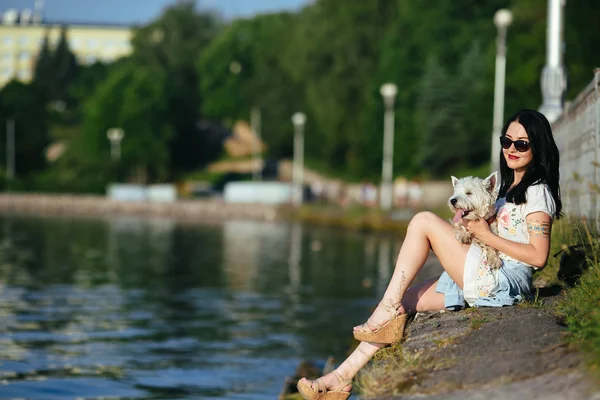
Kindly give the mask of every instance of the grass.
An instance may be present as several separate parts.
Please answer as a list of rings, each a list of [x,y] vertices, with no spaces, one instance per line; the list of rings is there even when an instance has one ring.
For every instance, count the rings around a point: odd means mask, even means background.
[[[561,284],[557,277],[557,273],[559,269],[560,256],[553,256],[570,245],[588,242],[590,239],[589,235],[589,230],[586,226],[586,221],[577,219],[565,217],[554,222],[552,228],[552,236],[550,254],[547,266],[543,269],[534,273],[534,282],[538,282],[538,286],[548,286]]]
[[[345,209],[334,205],[326,205],[312,204],[303,206],[297,210],[291,208],[281,207],[282,213],[294,219],[323,226],[327,226],[364,231],[384,231],[405,234],[409,221],[392,220],[382,211],[378,209],[359,206],[352,206]]]
[[[360,372],[355,381],[355,387],[364,399],[387,397],[409,392],[427,375],[438,370],[449,368],[453,365],[454,360],[435,358],[435,352],[408,352],[403,350],[401,343],[396,343],[390,347],[380,350],[375,356],[374,360]],[[436,342],[439,349],[447,346],[460,336],[448,338]]]
[[[438,360],[434,362],[433,358],[422,353],[404,353],[400,344],[396,344],[392,346],[379,351],[370,365],[366,367],[360,372],[355,381],[356,387],[361,392],[361,397],[366,399],[394,395],[408,391],[418,380],[419,376],[426,374],[436,369],[446,365]]]
[[[471,328],[474,330],[478,330],[483,325],[488,322],[489,322],[489,318],[488,318],[484,316],[482,317],[474,317],[470,319],[471,324]]]
[[[557,273],[559,269],[560,257],[552,256],[570,245],[581,244],[590,244],[592,248],[591,254],[588,254],[588,269],[574,287],[565,289],[565,297],[555,306],[555,310],[560,320],[566,325],[569,332],[568,341],[579,349],[591,371],[600,383],[600,244],[598,240],[598,233],[590,226],[590,222],[585,219],[565,218],[554,222],[553,227],[551,251],[548,266],[534,275],[534,280],[546,286],[559,285],[563,284],[557,279]],[[540,298],[538,290],[536,298],[524,306],[544,307],[543,299]]]
[[[589,243],[592,247],[592,254],[588,254],[588,264],[589,268],[584,274],[578,284],[566,291],[566,296],[557,307],[558,315],[566,325],[571,333],[568,340],[581,350],[590,369],[598,380],[600,380],[600,253],[600,247],[596,233],[592,231],[585,220],[581,224],[573,226],[572,231],[573,235],[582,239],[573,243]]]

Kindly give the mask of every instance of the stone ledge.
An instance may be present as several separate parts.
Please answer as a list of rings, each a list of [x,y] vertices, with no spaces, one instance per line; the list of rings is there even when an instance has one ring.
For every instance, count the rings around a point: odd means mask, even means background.
[[[53,195],[32,194],[0,194],[0,211],[27,214],[39,214],[46,215],[50,214],[99,216],[110,215],[131,215],[169,217],[196,221],[234,219],[250,219],[272,221],[281,217],[276,206],[260,204],[232,204],[217,200],[183,200],[172,203],[148,202],[133,202],[115,201],[99,196]]]

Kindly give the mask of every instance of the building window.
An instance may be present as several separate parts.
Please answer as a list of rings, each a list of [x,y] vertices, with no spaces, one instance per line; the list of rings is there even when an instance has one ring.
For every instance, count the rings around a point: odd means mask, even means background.
[[[27,62],[29,61],[31,57],[29,53],[28,52],[24,52],[20,54],[19,59],[22,62]]]
[[[19,44],[23,46],[24,46],[28,45],[29,41],[29,37],[25,36],[21,36],[19,40]]]
[[[91,64],[95,63],[96,61],[96,56],[94,55],[87,55],[85,59],[86,63]]]
[[[94,39],[89,39],[87,43],[88,48],[93,49],[98,47],[98,41]]]
[[[21,69],[18,71],[18,75],[19,79],[23,80],[27,80],[29,77],[29,71],[25,69]]]
[[[11,45],[13,42],[13,38],[10,36],[4,36],[2,43],[5,45]]]
[[[8,78],[10,78],[11,77],[13,73],[13,69],[9,67],[5,67],[2,71],[2,73],[3,77]]]
[[[12,58],[12,54],[10,52],[6,52],[2,54],[2,60],[7,61],[8,61]]]

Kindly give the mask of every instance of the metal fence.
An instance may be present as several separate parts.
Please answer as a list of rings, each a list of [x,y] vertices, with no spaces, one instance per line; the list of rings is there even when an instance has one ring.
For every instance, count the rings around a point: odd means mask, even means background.
[[[592,217],[597,222],[600,215],[600,203],[598,199],[600,192],[600,69],[596,69],[593,80],[586,87],[572,102],[568,102],[562,115],[553,125],[553,131],[560,153],[560,181],[564,212],[569,215]]]

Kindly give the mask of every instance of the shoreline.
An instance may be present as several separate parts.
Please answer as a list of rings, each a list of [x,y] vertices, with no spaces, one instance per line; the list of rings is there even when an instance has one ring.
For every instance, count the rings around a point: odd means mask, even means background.
[[[273,221],[281,217],[278,207],[272,205],[256,204],[232,204],[217,200],[180,200],[171,203],[151,202],[137,202],[117,201],[101,196],[77,195],[16,194],[1,193],[0,198],[0,212],[13,212],[30,215],[57,215],[92,216],[124,215],[150,217],[167,217],[189,221],[199,222],[229,219],[247,219],[267,221]]]
[[[208,199],[178,200],[174,202],[128,201],[112,200],[103,196],[60,194],[42,194],[0,193],[0,213],[17,213],[22,215],[95,217],[116,216],[136,216],[150,218],[169,218],[189,222],[216,222],[234,219],[243,219],[268,222],[281,221],[297,221],[318,226],[355,230],[365,232],[386,232],[404,235],[411,215],[399,219],[376,209],[356,207],[346,208],[315,204],[306,204],[299,208],[288,205],[276,205],[252,203],[228,203],[220,199]],[[396,210],[398,214],[409,210]]]

